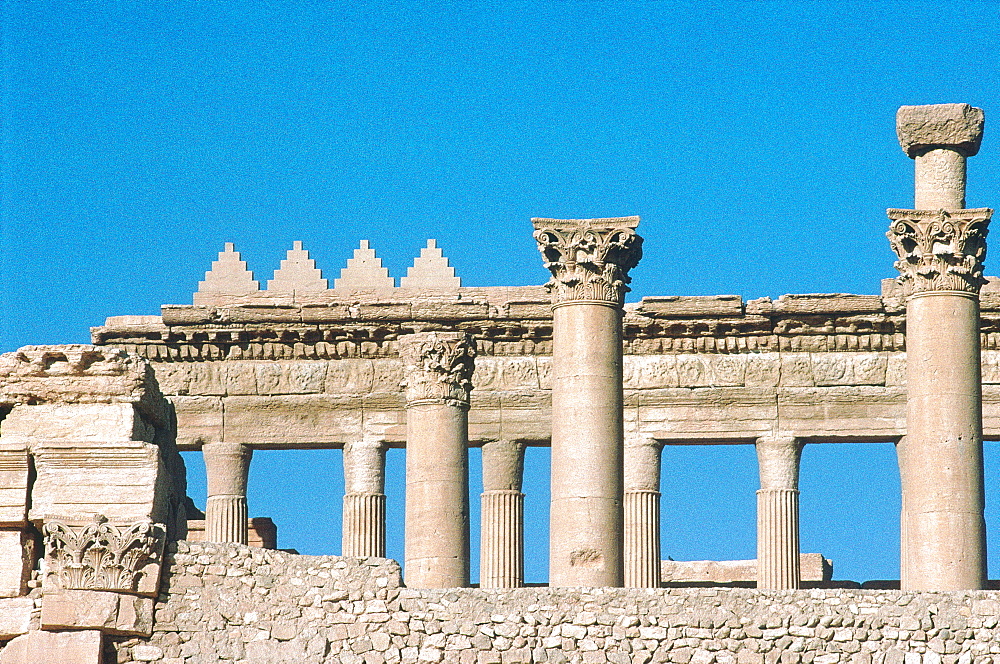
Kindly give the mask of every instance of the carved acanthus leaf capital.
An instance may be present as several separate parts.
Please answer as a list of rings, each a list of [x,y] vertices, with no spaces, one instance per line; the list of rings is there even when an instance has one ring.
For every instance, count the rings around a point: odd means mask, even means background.
[[[886,210],[891,222],[887,235],[893,250],[899,258],[894,264],[901,274],[897,279],[907,296],[914,293],[930,291],[962,291],[977,294],[985,281],[983,274],[983,263],[986,253],[986,238],[992,210],[987,208],[958,210],[914,210],[892,209]]]
[[[147,576],[158,572],[166,537],[166,527],[162,524],[145,521],[124,525],[114,525],[98,514],[92,523],[77,527],[55,520],[47,521],[41,529],[44,537],[46,574],[61,589],[105,590],[136,593]]]
[[[621,305],[631,280],[628,274],[642,257],[642,238],[635,233],[640,217],[625,217],[621,218],[566,220],[532,218],[535,229],[534,237],[544,260],[544,266],[553,274],[547,286],[551,292],[554,304],[577,300],[603,301]]]
[[[404,379],[401,384],[405,391],[408,406],[423,402],[443,402],[468,408],[469,403],[476,350],[475,340],[470,334],[462,332],[427,332],[401,336],[398,340],[399,353],[404,367]]]

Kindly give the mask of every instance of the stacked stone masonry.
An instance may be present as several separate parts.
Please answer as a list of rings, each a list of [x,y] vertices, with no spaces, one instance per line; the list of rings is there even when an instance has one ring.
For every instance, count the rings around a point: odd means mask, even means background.
[[[416,590],[399,587],[399,567],[389,560],[298,556],[234,545],[214,545],[177,542],[168,558],[169,565],[151,639],[114,639],[117,663],[159,662],[166,664],[268,664],[280,662],[362,664],[441,662],[506,664],[535,662],[725,664],[983,664],[1000,659],[1000,604],[994,591],[928,593],[864,590],[757,591],[750,589],[547,589],[487,590],[465,589]]]

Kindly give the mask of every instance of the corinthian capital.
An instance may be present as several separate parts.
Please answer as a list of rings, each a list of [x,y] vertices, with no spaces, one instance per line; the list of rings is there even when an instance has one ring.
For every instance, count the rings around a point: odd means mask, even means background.
[[[635,233],[640,217],[567,220],[532,218],[535,229],[534,237],[544,260],[544,265],[553,275],[547,286],[552,294],[553,303],[581,300],[602,301],[622,305],[629,280],[628,271],[637,265],[642,255],[642,238]]]
[[[898,280],[906,295],[928,291],[962,291],[977,294],[985,281],[983,277],[983,262],[986,252],[986,238],[992,210],[987,208],[957,210],[910,210],[892,209],[886,210],[891,222],[887,235],[893,250],[899,258],[894,264],[900,273]]]
[[[472,385],[471,380],[476,352],[474,338],[470,334],[462,332],[427,332],[401,336],[398,341],[399,354],[404,366],[404,379],[401,384],[404,389],[408,406],[423,402],[441,402],[464,407],[468,406]]]

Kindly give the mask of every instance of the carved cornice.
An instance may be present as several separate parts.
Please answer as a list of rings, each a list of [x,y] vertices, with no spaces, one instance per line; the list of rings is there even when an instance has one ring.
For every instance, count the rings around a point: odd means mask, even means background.
[[[97,515],[92,523],[79,527],[74,527],[60,521],[50,520],[42,528],[45,546],[45,560],[47,576],[61,589],[109,590],[123,592],[137,592],[145,577],[151,573],[150,566],[156,569],[161,562],[166,533],[165,525],[144,521],[121,526],[110,523],[101,515]]]
[[[891,222],[887,236],[893,250],[899,258],[894,264],[901,274],[897,280],[906,295],[931,291],[960,291],[977,294],[986,282],[983,276],[983,263],[986,252],[986,238],[992,210],[987,208],[959,210],[912,210],[892,209],[886,210]]]
[[[476,347],[473,335],[460,332],[428,332],[401,336],[398,341],[400,357],[404,366],[404,379],[401,384],[405,391],[407,405],[432,402],[445,403],[467,408],[469,404]]]
[[[554,304],[583,300],[608,302],[621,306],[630,281],[628,273],[642,257],[642,238],[634,232],[639,222],[638,216],[621,218],[576,220],[532,219],[535,230],[534,236],[544,260],[544,265],[553,275],[547,285]]]

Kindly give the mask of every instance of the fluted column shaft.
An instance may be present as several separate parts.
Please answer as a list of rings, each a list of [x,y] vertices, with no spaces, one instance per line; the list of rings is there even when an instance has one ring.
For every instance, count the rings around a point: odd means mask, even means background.
[[[624,497],[624,587],[659,587],[661,582],[660,549],[660,454],[663,447],[658,441],[630,436],[625,441],[624,466],[625,488]]]
[[[252,456],[252,448],[238,443],[214,442],[205,444],[202,449],[207,474],[206,541],[221,543],[230,542],[248,544],[248,514],[246,493],[249,467]]]
[[[343,451],[343,461],[345,477],[345,493],[343,505],[343,526],[342,555],[355,557],[386,557],[386,497],[384,493],[385,473],[385,445],[380,441],[360,441],[346,444]]]
[[[798,486],[799,466],[802,444],[792,436],[770,436],[758,439],[756,446],[758,457],[761,489],[757,491],[757,588],[771,590],[797,589],[801,587],[799,527],[799,495]]]
[[[481,496],[481,547],[480,588],[514,588],[523,586],[523,561],[524,557],[523,524],[524,495],[521,491],[523,472],[524,444],[517,442],[501,440],[484,443],[482,450],[482,471],[484,491]]]
[[[548,285],[553,297],[552,430],[551,443],[550,586],[617,587],[623,585],[623,435],[622,308],[628,273],[641,257],[641,239],[633,232],[640,220],[636,217],[612,219],[570,220],[533,219],[536,242],[552,277]]]
[[[406,585],[415,588],[439,588],[468,586],[469,581],[468,430],[468,413],[475,344],[470,335],[463,333],[430,332],[407,335],[399,338],[399,352],[404,365],[404,384],[407,407],[406,484],[404,567]]]
[[[899,282],[907,296],[906,331],[907,365],[907,434],[897,445],[902,494],[901,527],[901,587],[905,590],[949,591],[984,588],[986,563],[983,484],[979,290],[984,281],[982,275],[986,232],[992,210],[965,208],[966,157],[977,153],[982,136],[983,112],[964,104],[902,107],[897,116],[897,133],[904,151],[915,160],[915,210],[888,210],[892,223],[887,237],[898,257]]]

